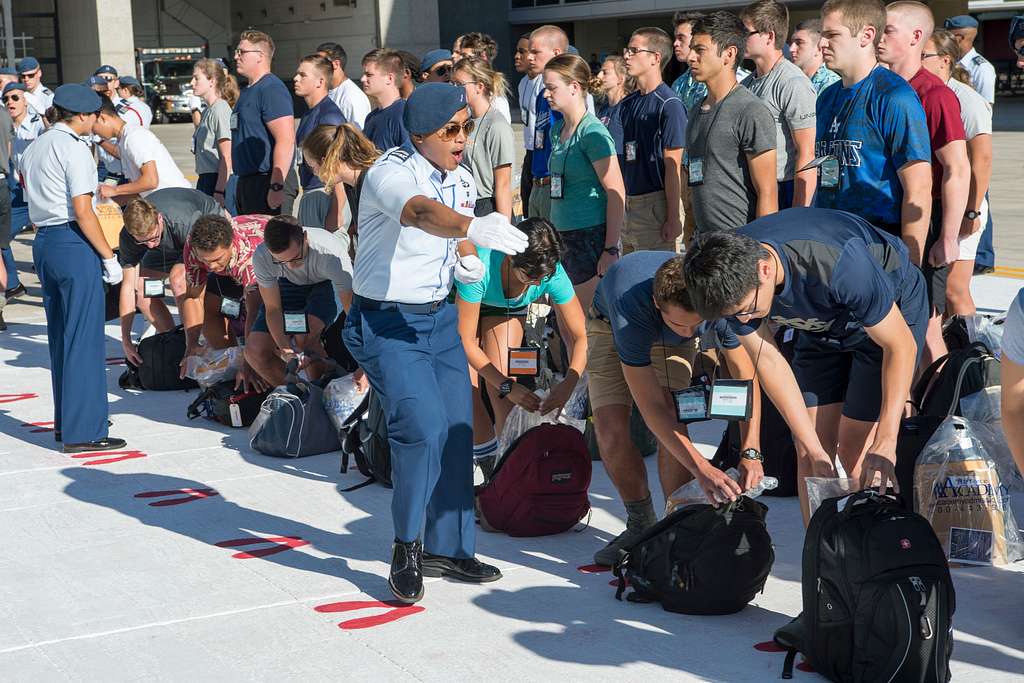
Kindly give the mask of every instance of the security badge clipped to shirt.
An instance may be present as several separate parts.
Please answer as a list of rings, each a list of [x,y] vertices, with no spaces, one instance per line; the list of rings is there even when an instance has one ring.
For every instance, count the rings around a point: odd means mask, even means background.
[[[241,303],[239,299],[228,297],[222,297],[221,301],[220,312],[226,317],[232,319],[237,319],[240,317],[241,309]]]
[[[703,168],[703,157],[694,157],[689,159],[688,168],[688,186],[697,186],[702,185],[704,181]]]
[[[839,187],[840,173],[839,159],[832,154],[821,156],[816,158],[799,170],[801,172],[813,169],[818,169],[819,181],[819,186],[828,189],[833,189]]]
[[[716,379],[711,385],[706,377],[702,377],[688,388],[671,392],[676,410],[677,422],[688,423],[711,419],[720,419],[732,421],[750,420],[752,409],[752,394],[753,384],[752,380],[738,380]]]
[[[628,141],[624,143],[624,154],[626,162],[635,162],[637,159],[637,143],[634,141]]]
[[[550,199],[563,199],[563,176],[560,174],[551,174],[550,179]]]
[[[143,278],[143,293],[144,297],[148,298],[163,297],[165,289],[163,280],[155,278]]]
[[[508,374],[512,377],[534,377],[539,375],[540,371],[540,349],[536,347],[514,347],[508,349]]]

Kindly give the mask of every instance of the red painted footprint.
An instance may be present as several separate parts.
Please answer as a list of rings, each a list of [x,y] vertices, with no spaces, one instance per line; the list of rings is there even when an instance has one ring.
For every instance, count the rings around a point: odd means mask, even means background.
[[[148,503],[149,506],[156,507],[173,506],[196,501],[219,495],[216,490],[209,488],[183,488],[179,489],[162,491],[151,491],[135,494],[134,498],[165,498],[164,500],[160,500]],[[170,498],[165,497],[178,495],[183,493],[182,497]]]
[[[816,671],[810,664],[807,660],[803,660],[797,664],[795,668],[801,671],[812,673]]]
[[[275,536],[273,537],[251,537],[222,541],[214,544],[218,547],[229,548],[261,544],[271,544],[271,547],[260,548],[250,551],[245,551],[233,554],[231,558],[240,559],[250,559],[264,557],[309,545],[309,542],[299,537],[285,536]]]
[[[8,403],[36,398],[38,398],[38,394],[34,393],[19,393],[17,394],[0,394],[0,404],[4,403]]]
[[[46,433],[54,431],[54,421],[39,421],[41,422],[23,423],[19,426],[24,427],[37,427],[29,431],[32,433]]]
[[[98,458],[81,464],[85,466],[93,466],[120,462],[125,460],[141,458],[147,457],[145,453],[137,450],[128,450],[124,451],[112,451],[74,454],[70,456],[75,459]]]
[[[606,566],[600,565],[593,564],[581,566],[577,568],[579,572],[587,574],[591,574],[609,572],[611,571],[611,568]]]
[[[779,653],[786,652],[786,649],[780,646],[774,641],[766,641],[758,643],[753,646],[755,650],[768,653]]]
[[[322,613],[336,613],[353,611],[372,608],[381,608],[389,610],[381,614],[347,620],[338,624],[339,628],[345,630],[353,630],[369,628],[393,622],[411,615],[425,611],[423,606],[409,605],[395,601],[384,602],[375,600],[368,601],[351,601],[331,603],[315,607],[315,611]]]

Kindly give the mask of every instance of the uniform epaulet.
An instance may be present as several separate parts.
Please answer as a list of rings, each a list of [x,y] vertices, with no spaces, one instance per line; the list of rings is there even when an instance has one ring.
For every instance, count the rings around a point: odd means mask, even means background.
[[[33,123],[40,121],[40,117],[37,113],[37,115],[33,115],[30,119],[30,122]]]
[[[47,95],[52,95],[53,93],[49,88],[43,87],[42,92]]]
[[[115,106],[116,111],[119,115],[127,111],[128,111],[129,107],[123,100],[121,103]]]
[[[981,55],[977,55],[972,59],[972,63],[977,66],[980,66],[988,61]]]
[[[463,161],[459,163],[459,166],[469,173],[472,174],[472,170],[469,164],[464,159]]]
[[[388,152],[385,158],[388,159],[392,159],[393,158],[404,162],[410,158],[411,154],[406,150],[401,147],[397,147]]]

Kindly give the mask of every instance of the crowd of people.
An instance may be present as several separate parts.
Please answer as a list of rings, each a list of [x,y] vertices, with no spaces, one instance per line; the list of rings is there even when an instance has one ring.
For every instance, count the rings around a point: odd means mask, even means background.
[[[593,557],[605,566],[658,520],[641,454],[629,437],[634,404],[658,441],[657,472],[665,496],[695,477],[710,501],[731,501],[761,481],[761,387],[793,433],[800,477],[834,475],[836,461],[864,487],[895,485],[896,435],[916,369],[943,355],[942,320],[975,312],[968,285],[992,228],[987,199],[992,157],[993,73],[973,46],[977,21],[955,16],[939,29],[928,6],[914,1],[826,0],[817,18],[791,26],[787,8],[774,0],[757,0],[738,12],[678,13],[670,27],[639,27],[621,51],[591,65],[578,55],[561,28],[544,25],[519,38],[514,55],[524,150],[516,150],[507,78],[493,66],[499,45],[486,34],[470,33],[421,57],[386,47],[362,56],[360,82],[350,79],[345,48],[327,41],[299,60],[291,85],[306,107],[296,126],[292,92],[273,71],[274,41],[265,32],[243,31],[234,54],[234,74],[219,60],[201,59],[193,72],[195,187],[149,127],[152,117],[138,81],[105,64],[85,83],[43,87],[38,60],[28,57],[3,78],[0,153],[11,193],[0,193],[0,220],[11,222],[10,235],[34,226],[33,261],[42,287],[53,379],[55,437],[66,453],[122,449],[126,442],[109,434],[104,355],[104,284],[119,285],[120,330],[126,359],[138,365],[136,312],[159,333],[175,329],[167,287],[187,336],[183,364],[204,350],[243,346],[239,386],[259,391],[284,383],[286,362],[303,355],[314,378],[324,371],[324,330],[335,330],[384,408],[393,468],[391,590],[405,603],[421,599],[424,575],[486,583],[501,572],[475,558],[473,463],[489,478],[499,457],[497,441],[513,408],[548,414],[561,410],[585,376],[601,458],[626,510],[626,529]],[[1013,303],[1006,324],[1003,373],[1006,436],[1024,466],[1024,294]],[[691,442],[685,422],[722,414],[740,423],[740,481],[713,467]],[[520,380],[541,370],[540,350],[526,344],[527,316],[537,302],[550,304],[565,360],[550,391],[541,397]],[[115,250],[104,238],[93,206],[112,201],[120,205],[125,224]],[[717,359],[723,405],[714,405],[695,368],[697,356]],[[7,238],[0,281],[8,299],[23,294]],[[1024,64],[1024,22],[1017,22],[1010,39]],[[673,58],[686,66],[671,85],[662,79]],[[780,339],[793,346],[791,360],[779,352]]]

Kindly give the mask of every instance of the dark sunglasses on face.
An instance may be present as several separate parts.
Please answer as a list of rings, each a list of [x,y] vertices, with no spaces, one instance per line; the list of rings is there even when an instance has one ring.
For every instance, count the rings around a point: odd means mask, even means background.
[[[448,77],[451,71],[451,66],[447,65],[443,65],[432,70],[432,73],[439,77],[446,78]]]
[[[29,79],[34,78],[40,75],[40,71],[39,70],[29,73],[23,73],[19,75],[20,80],[25,80]]]
[[[467,136],[471,134],[475,127],[474,120],[468,120],[461,125],[454,122],[447,124],[438,131],[439,137],[446,141],[450,141],[454,139],[458,136],[460,130]]]
[[[18,95],[9,95],[2,98],[3,103],[7,103],[11,101],[16,102],[20,101],[21,97]]]

